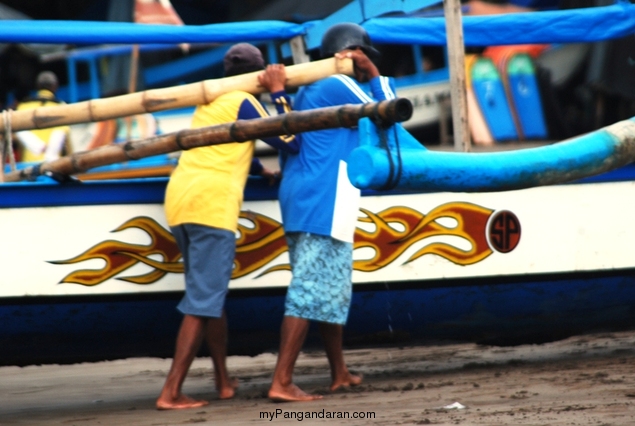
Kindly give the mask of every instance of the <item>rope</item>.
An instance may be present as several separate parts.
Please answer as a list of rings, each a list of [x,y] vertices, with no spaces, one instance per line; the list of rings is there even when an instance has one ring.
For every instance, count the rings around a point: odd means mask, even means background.
[[[386,129],[381,126],[377,126],[378,132],[379,132],[380,146],[384,148],[389,161],[389,173],[388,178],[384,184],[380,189],[383,190],[388,190],[392,188],[392,183],[394,171],[394,166],[393,159],[391,155],[390,148],[388,145],[388,139],[386,136]]]
[[[380,145],[385,148],[387,157],[388,157],[390,170],[388,178],[385,183],[380,189],[383,190],[390,190],[395,188],[401,178],[403,169],[401,153],[400,152],[400,145],[395,126],[392,126],[394,136],[397,158],[398,163],[396,168],[394,162],[388,141],[386,128],[382,126],[377,126],[380,138]]]
[[[395,187],[397,185],[401,178],[403,169],[403,162],[402,157],[400,152],[400,148],[399,139],[397,134],[397,130],[395,125],[392,126],[395,143],[397,153],[398,165],[398,170],[391,189]]]
[[[3,111],[3,118],[5,130],[5,150],[7,151],[12,171],[16,171],[16,165],[13,150],[12,136],[11,127],[11,114],[10,116],[11,109]],[[4,153],[3,151],[2,167],[4,167]]]

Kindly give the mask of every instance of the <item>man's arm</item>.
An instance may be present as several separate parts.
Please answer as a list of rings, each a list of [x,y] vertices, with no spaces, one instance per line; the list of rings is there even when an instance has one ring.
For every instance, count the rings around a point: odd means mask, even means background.
[[[278,114],[283,114],[291,110],[291,102],[284,88],[284,84],[286,80],[286,73],[283,64],[274,64],[268,66],[265,71],[258,76],[260,84],[270,92],[272,101],[277,110]],[[238,119],[250,119],[267,117],[270,115],[261,104],[253,99],[245,99],[241,105],[239,110]],[[282,136],[262,138],[263,141],[277,149],[292,153],[297,153],[299,149],[299,142],[295,135],[282,135]]]
[[[347,50],[336,53],[336,57],[341,59],[348,58],[352,59],[354,63],[355,78],[359,83],[369,82],[374,99],[369,100],[359,99],[363,102],[390,100],[396,98],[395,91],[391,81],[388,77],[381,76],[376,66],[368,56],[360,48],[353,50]]]

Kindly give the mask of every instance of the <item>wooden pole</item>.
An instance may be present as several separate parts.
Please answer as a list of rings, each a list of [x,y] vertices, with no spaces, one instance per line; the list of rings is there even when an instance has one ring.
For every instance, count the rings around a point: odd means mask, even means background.
[[[206,80],[200,82],[165,88],[142,91],[114,97],[97,99],[70,104],[44,107],[20,111],[10,111],[11,127],[15,131],[45,128],[80,123],[93,122],[145,113],[186,107],[209,103],[221,95],[238,89],[254,94],[264,93],[265,89],[258,82],[257,76],[261,71],[226,78]],[[329,58],[322,60],[286,67],[287,82],[285,87],[294,88],[309,84],[334,74],[342,74],[353,75],[353,64],[351,59]],[[0,131],[4,130],[5,124],[0,122]]]
[[[4,171],[7,159],[11,167],[11,170],[16,171],[16,166],[12,144],[12,130],[9,116],[11,109],[3,111],[2,120],[4,127],[4,134],[0,134],[0,183],[4,182]]]
[[[130,58],[131,64],[130,63],[129,82],[128,93],[132,93],[136,92],[136,86],[138,74],[139,52],[139,45],[135,44],[133,47]],[[126,134],[128,140],[132,139],[132,129],[134,117],[132,116],[128,116],[125,121],[126,123]]]
[[[4,174],[5,164],[5,159],[6,155],[5,150],[5,138],[0,133],[0,183],[3,183],[5,180]]]
[[[301,36],[297,36],[292,38],[289,43],[291,48],[292,56],[294,64],[306,63],[310,62],[310,57],[306,52],[304,38]]]
[[[5,183],[35,178],[40,175],[67,176],[84,172],[91,168],[128,161],[171,152],[224,143],[241,142],[266,137],[291,134],[330,128],[355,126],[362,117],[369,117],[386,122],[404,122],[412,116],[412,103],[404,97],[391,100],[364,104],[336,106],[304,111],[293,111],[288,113],[260,119],[244,120],[213,126],[195,129],[189,129],[145,139],[107,145],[88,151],[81,152],[20,170],[5,174]]]
[[[463,31],[461,13],[461,4],[460,0],[443,0],[446,25],[448,53],[448,61],[450,76],[452,115],[454,142],[455,150],[466,152],[470,151],[470,136],[467,117],[467,100],[465,70],[465,59]]]

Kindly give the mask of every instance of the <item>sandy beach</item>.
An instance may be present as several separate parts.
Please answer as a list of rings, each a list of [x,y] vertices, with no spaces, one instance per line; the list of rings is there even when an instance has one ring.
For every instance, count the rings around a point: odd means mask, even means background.
[[[50,365],[0,368],[0,425],[117,425],[142,426],[197,424],[224,424],[233,425],[259,423],[370,425],[635,425],[635,331],[574,336],[564,340],[542,344],[505,347],[483,346],[469,343],[428,345],[409,347],[381,347],[347,350],[346,355],[351,369],[364,375],[364,383],[358,387],[334,393],[328,392],[329,378],[328,366],[322,351],[303,351],[296,370],[296,382],[306,390],[323,394],[325,399],[303,403],[272,403],[265,397],[277,355],[268,353],[252,357],[233,356],[228,359],[229,370],[241,381],[236,397],[231,400],[218,400],[212,381],[211,361],[197,357],[183,389],[193,396],[211,400],[210,405],[199,409],[175,411],[156,411],[154,404],[170,364],[170,359],[141,358],[69,365]]]

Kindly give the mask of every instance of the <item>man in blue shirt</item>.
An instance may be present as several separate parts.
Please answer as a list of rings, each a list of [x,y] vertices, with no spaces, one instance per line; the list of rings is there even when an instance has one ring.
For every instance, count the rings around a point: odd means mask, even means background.
[[[322,398],[304,392],[292,382],[293,369],[307,334],[310,320],[318,322],[331,369],[331,390],[361,383],[361,377],[350,373],[344,361],[342,346],[343,326],[346,322],[352,295],[352,262],[353,238],[357,221],[360,192],[348,181],[346,160],[353,149],[358,146],[358,129],[337,128],[303,133],[299,139],[299,153],[289,154],[284,162],[279,196],[283,223],[289,248],[289,255],[293,277],[287,293],[284,318],[282,323],[280,352],[268,397],[275,401],[304,401]],[[342,75],[332,76],[302,88],[297,94],[294,107],[297,111],[346,104],[357,104],[395,98],[394,91],[387,77],[380,76],[378,69],[368,57],[379,54],[371,45],[367,32],[357,24],[343,23],[331,27],[323,36],[320,55],[324,58],[334,56],[351,58],[355,63],[355,79]],[[371,96],[359,83],[370,84]]]

